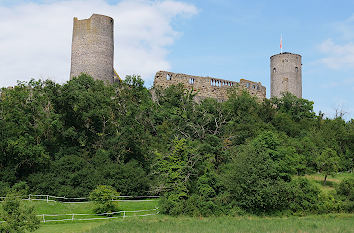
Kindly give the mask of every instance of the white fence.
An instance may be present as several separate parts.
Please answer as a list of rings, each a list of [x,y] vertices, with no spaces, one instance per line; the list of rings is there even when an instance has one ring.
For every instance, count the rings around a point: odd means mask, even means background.
[[[158,208],[153,209],[144,210],[128,211],[121,211],[108,213],[96,214],[77,214],[73,213],[69,214],[43,214],[37,215],[43,223],[49,222],[72,221],[100,220],[109,219],[123,218],[130,217],[141,217],[155,215],[159,214]],[[55,202],[59,201],[65,203],[87,203],[88,198],[86,197],[73,198],[50,196],[52,195],[36,195],[30,194],[27,196],[17,196],[23,200],[32,201],[38,201]],[[124,202],[127,201],[134,202],[151,201],[155,200],[136,200],[118,199],[121,198],[159,198],[159,196],[116,196],[117,199],[111,201],[120,201]],[[0,202],[2,201],[7,197],[0,197]],[[1,223],[5,221],[0,221]]]
[[[30,200],[41,201],[46,201],[47,203],[53,201],[58,201],[66,203],[83,203],[88,202],[89,197],[75,197],[71,198],[65,197],[60,197],[49,195],[38,195],[30,194],[27,196],[18,196],[24,200],[27,200],[32,201]],[[153,201],[155,200],[140,200],[143,198],[159,198],[159,196],[116,196],[117,199],[113,199],[112,201]],[[0,197],[0,201],[2,201],[7,197]],[[120,199],[122,198],[129,198],[127,199]],[[130,200],[128,199],[131,198]]]
[[[79,221],[100,220],[115,219],[120,218],[135,217],[139,217],[150,216],[159,214],[158,208],[154,208],[156,209],[145,210],[129,211],[123,211],[107,213],[97,214],[73,214],[75,213],[69,214],[45,214],[37,215],[37,217],[40,217],[40,221],[44,223],[51,222],[75,221]],[[112,215],[114,216],[109,217],[106,216],[108,215]],[[85,216],[92,216],[88,218],[86,217],[85,219]],[[0,221],[0,223],[6,222],[4,221]],[[114,215],[118,215],[119,213],[119,216],[115,216]]]
[[[72,214],[48,214],[36,215],[41,218],[41,222],[45,223],[48,222],[72,221],[74,221],[99,220],[112,219],[132,217],[140,217],[156,215],[159,213],[158,208],[154,208],[156,209],[145,210],[129,211],[122,211],[109,213],[95,214],[76,214],[72,213]],[[110,215],[114,215],[109,217],[106,217]],[[120,215],[118,216],[113,216],[115,215]],[[55,218],[57,219],[52,219]]]

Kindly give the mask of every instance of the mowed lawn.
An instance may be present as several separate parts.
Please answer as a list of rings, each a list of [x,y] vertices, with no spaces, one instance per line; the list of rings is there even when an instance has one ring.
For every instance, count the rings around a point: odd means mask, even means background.
[[[44,201],[32,201],[31,205],[34,205],[37,214],[92,214],[92,215],[84,217],[91,218],[97,217],[93,213],[94,205],[92,202],[80,203],[72,203],[50,202],[48,203]],[[59,222],[53,222],[41,223],[40,228],[36,233],[71,233],[86,232],[93,228],[113,220],[76,220],[72,222],[71,221]],[[126,202],[122,201],[118,202],[119,204],[119,210],[126,211],[145,210],[157,208],[158,203],[157,199],[149,201],[130,201]],[[127,213],[127,217],[133,214],[135,213]]]
[[[51,202],[41,201],[31,201],[34,206],[37,214],[73,214],[71,213],[80,214],[89,214],[93,213],[94,206],[94,202],[74,203]],[[155,200],[141,201],[118,201],[119,210],[123,211],[129,211],[142,210],[153,209],[158,206],[158,201],[156,198]]]

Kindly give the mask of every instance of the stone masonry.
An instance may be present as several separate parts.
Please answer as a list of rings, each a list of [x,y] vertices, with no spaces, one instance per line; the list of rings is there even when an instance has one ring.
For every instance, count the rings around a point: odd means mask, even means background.
[[[281,97],[282,93],[289,92],[299,98],[302,98],[302,70],[301,55],[285,52],[287,53],[282,53],[274,55],[270,57],[271,94],[271,97]]]
[[[113,67],[114,41],[113,40],[113,19],[107,16],[94,14],[88,19],[78,20],[75,16],[73,26],[71,62],[71,67],[70,78],[77,76],[83,73],[90,75],[95,79],[103,80],[107,83],[111,83],[114,81],[115,73]]]
[[[102,80],[109,84],[121,80],[113,67],[114,45],[113,25],[114,23],[112,18],[107,16],[97,14],[93,14],[90,18],[81,20],[74,18],[72,44],[70,78],[80,75],[82,73],[88,74],[95,79]],[[210,77],[203,77],[165,71],[160,71],[155,74],[154,87],[160,87],[164,88],[181,83],[185,88],[195,91],[197,101],[204,98],[214,98],[221,102],[228,99],[228,90],[234,88],[246,90],[252,95],[262,99],[266,98],[266,88],[259,82],[255,82],[243,79],[238,82],[231,81]],[[281,97],[282,93],[289,92],[302,99],[302,70],[301,55],[286,52],[270,56],[271,97]]]
[[[154,81],[154,87],[160,87],[164,88],[181,83],[186,89],[193,90],[197,93],[196,97],[199,99],[208,98],[208,97],[217,99],[219,101],[223,101],[227,100],[228,96],[228,90],[233,87],[246,90],[252,95],[262,99],[266,98],[266,88],[262,86],[260,82],[253,82],[248,80],[242,79],[238,82],[230,81],[216,78],[195,76],[185,74],[168,72],[169,71],[160,71],[156,73]]]

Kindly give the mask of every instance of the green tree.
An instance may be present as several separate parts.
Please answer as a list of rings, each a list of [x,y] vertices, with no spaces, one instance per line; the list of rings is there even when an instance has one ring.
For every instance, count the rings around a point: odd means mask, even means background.
[[[324,176],[324,184],[326,184],[327,176],[330,175],[331,175],[338,171],[339,156],[338,158],[336,151],[330,148],[327,148],[322,151],[322,152],[317,158],[317,162],[319,170]]]
[[[40,220],[36,216],[34,211],[34,207],[26,204],[19,198],[18,198],[16,193],[9,193],[6,197],[4,201],[1,206],[0,215],[0,220],[5,221],[2,223],[0,223],[0,233],[19,233],[32,232],[39,228]]]
[[[183,203],[188,197],[190,191],[189,187],[194,171],[194,166],[198,158],[196,152],[186,139],[178,139],[176,138],[173,143],[170,153],[164,155],[157,152],[155,162],[153,166],[157,180],[155,187],[156,192],[160,192],[163,196],[160,203],[162,212],[174,215],[183,213],[184,203]]]
[[[112,200],[116,199],[119,194],[113,187],[104,185],[99,185],[98,187],[91,192],[89,197],[91,201],[95,202],[95,210],[94,208],[95,213],[99,214],[103,213],[114,212],[118,210],[118,205]]]
[[[284,167],[279,162],[279,154],[278,149],[280,141],[273,132],[263,132],[253,140],[248,145],[244,146],[234,154],[234,157],[231,163],[227,164],[223,170],[222,177],[223,185],[229,195],[230,201],[241,208],[253,213],[270,213],[277,211],[284,210],[288,205],[288,200],[289,192],[287,183],[289,175],[284,171]]]

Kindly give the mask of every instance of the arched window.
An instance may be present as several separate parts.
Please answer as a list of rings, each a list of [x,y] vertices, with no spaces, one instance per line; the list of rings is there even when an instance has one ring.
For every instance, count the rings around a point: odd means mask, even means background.
[[[194,78],[190,78],[189,80],[189,84],[192,84],[193,86],[194,82]]]
[[[171,80],[171,75],[167,74],[166,78],[167,80]]]
[[[295,67],[295,72],[298,72],[298,67]]]
[[[276,73],[276,68],[273,68],[273,73]]]

